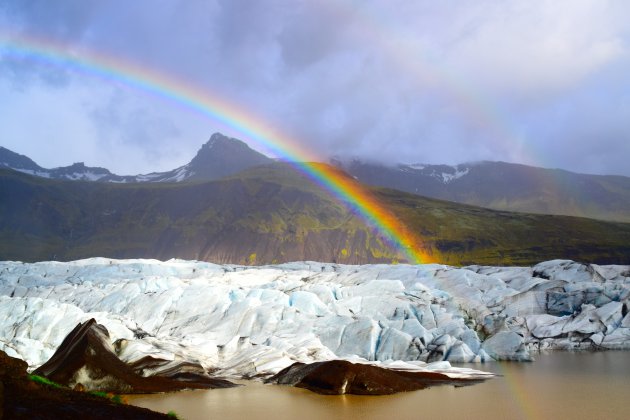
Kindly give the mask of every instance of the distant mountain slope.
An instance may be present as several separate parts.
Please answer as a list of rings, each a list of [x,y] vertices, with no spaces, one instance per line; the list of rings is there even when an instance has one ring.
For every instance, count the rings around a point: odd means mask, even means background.
[[[384,243],[374,229],[286,164],[276,163],[251,169],[218,181],[199,183],[153,183],[119,184],[47,180],[0,169],[0,260],[69,260],[94,256],[122,258],[192,259],[226,263],[259,264],[300,260],[348,263],[389,262],[399,260],[400,255]],[[411,229],[419,234],[422,247],[438,261],[457,265],[477,263],[500,265],[527,264],[557,258],[572,258],[579,261],[603,263],[630,263],[630,224],[605,222],[581,218],[510,213],[425,198],[393,190],[375,189],[375,194]]]
[[[436,200],[394,190],[380,189],[376,193],[409,228],[417,232],[436,260],[446,264],[459,265],[488,264],[493,265],[526,265],[548,259],[570,259],[601,264],[630,264],[630,224],[569,216],[532,214],[501,211],[446,201]]]
[[[408,165],[386,166],[354,160],[346,163],[334,162],[365,184],[391,188],[424,196],[501,210],[545,214],[568,215],[626,222],[630,222],[630,178],[621,176],[604,176],[581,174],[555,169],[547,169],[500,162],[484,162],[454,166],[438,165]]]
[[[162,172],[156,172],[144,175],[119,176],[104,168],[84,166],[84,163],[76,163],[69,166],[50,169],[43,168],[27,157],[13,152],[0,146],[0,168],[12,169],[20,172],[45,178],[62,180],[112,182],[116,183],[201,181],[216,180],[254,166],[271,163],[272,159],[252,149],[245,143],[237,139],[227,137],[219,133],[215,133],[202,147],[194,158],[187,164],[170,171]]]
[[[594,218],[604,220],[630,222],[630,178],[621,176],[603,176],[580,174],[554,169],[547,169],[500,162],[484,162],[454,166],[440,165],[405,165],[387,166],[354,160],[349,162],[333,161],[333,163],[365,184],[396,189],[424,196],[499,210],[544,214],[552,214]],[[85,166],[82,162],[65,167],[50,169],[42,168],[29,158],[0,147],[0,167],[51,179],[109,182],[116,183],[167,182],[197,182],[217,180],[257,166],[272,163],[273,160],[252,149],[244,142],[215,132],[189,163],[170,171],[128,176],[117,175],[104,168]]]
[[[338,255],[343,255],[348,263],[372,261],[390,262],[396,256],[361,221],[308,182],[283,165],[278,168],[269,168],[242,177],[203,183],[152,183],[120,184],[54,181],[27,176],[11,171],[0,171],[0,259],[33,261],[54,259],[67,260],[88,256],[135,257],[166,259],[175,257],[208,261],[252,264],[301,260],[335,261]],[[271,171],[270,180],[265,179],[265,171]],[[288,179],[283,184],[276,179]]]
[[[0,146],[0,168],[12,169],[21,172],[37,176],[47,177],[47,170],[41,167],[28,157],[14,152],[10,150]]]
[[[43,168],[27,157],[11,151],[3,147],[0,147],[0,168],[11,169],[20,172],[40,177],[52,179],[78,180],[85,181],[102,181],[109,180],[122,181],[127,177],[120,177],[113,174],[107,169],[98,167],[87,167],[81,162],[69,166],[50,169]]]

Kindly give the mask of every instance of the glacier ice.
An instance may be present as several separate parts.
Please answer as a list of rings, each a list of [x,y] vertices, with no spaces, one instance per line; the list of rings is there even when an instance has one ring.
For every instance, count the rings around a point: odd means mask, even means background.
[[[630,267],[589,265],[563,260],[548,261],[532,267],[493,267],[475,266],[456,268],[443,265],[375,265],[353,266],[312,262],[299,262],[259,267],[224,265],[192,261],[120,260],[96,258],[70,262],[0,262],[0,349],[27,361],[33,369],[47,360],[68,333],[80,322],[93,318],[107,327],[113,340],[124,339],[120,357],[130,363],[148,354],[166,360],[196,362],[219,375],[231,377],[256,377],[274,374],[297,361],[307,363],[341,358],[385,365],[403,362],[407,367],[457,372],[448,362],[479,362],[497,359],[528,360],[538,349],[571,349],[630,348]]]

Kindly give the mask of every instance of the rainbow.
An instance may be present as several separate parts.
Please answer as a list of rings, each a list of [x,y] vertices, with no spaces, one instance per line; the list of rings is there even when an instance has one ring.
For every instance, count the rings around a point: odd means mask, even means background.
[[[297,169],[344,203],[362,217],[382,235],[386,241],[403,255],[408,262],[418,264],[429,262],[431,257],[421,248],[421,241],[406,226],[385,208],[373,194],[354,180],[329,165],[314,163],[318,161],[317,155],[268,124],[242,105],[235,104],[217,94],[190,84],[171,75],[164,74],[121,58],[85,50],[70,52],[67,46],[52,40],[23,35],[13,36],[0,32],[0,56],[15,56],[39,61],[54,66],[68,68],[142,91],[151,95],[187,108],[227,126],[279,157],[288,161]]]

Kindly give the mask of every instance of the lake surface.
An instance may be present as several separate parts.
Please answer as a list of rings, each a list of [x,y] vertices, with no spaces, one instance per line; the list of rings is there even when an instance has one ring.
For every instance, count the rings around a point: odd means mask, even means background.
[[[327,419],[331,418],[358,419],[406,419],[429,418],[452,419],[582,419],[630,419],[630,352],[568,353],[560,352],[538,356],[534,363],[505,362],[470,365],[466,366],[497,373],[501,376],[476,385],[458,388],[446,386],[388,396],[367,397],[363,396],[322,396],[303,389],[252,382],[243,387],[213,390],[187,391],[177,393],[129,397],[129,403],[163,412],[173,410],[185,420],[246,418],[251,419]]]

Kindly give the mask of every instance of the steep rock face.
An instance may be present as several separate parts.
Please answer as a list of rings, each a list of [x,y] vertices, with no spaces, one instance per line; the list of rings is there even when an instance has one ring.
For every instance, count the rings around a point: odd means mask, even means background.
[[[333,360],[331,361],[317,362],[310,364],[296,363],[286,368],[266,381],[266,382],[305,388],[321,394],[337,395],[344,394],[371,395],[384,395],[427,388],[431,386],[445,384],[459,386],[470,385],[488,379],[492,375],[464,378],[451,378],[447,374],[427,371],[414,371],[396,370],[365,364],[352,363],[345,360]]]
[[[60,419],[85,418],[102,420],[121,419],[165,419],[169,416],[134,406],[117,404],[107,399],[84,393],[37,383],[28,378],[26,362],[9,356],[0,350],[0,418],[13,419]]]
[[[234,138],[230,138],[219,133],[213,134],[208,142],[204,144],[197,154],[187,166],[187,170],[191,175],[185,179],[192,181],[199,181],[216,180],[252,167],[271,163],[273,161],[264,155],[251,149],[246,143]]]
[[[191,181],[196,182],[217,180],[252,167],[272,163],[273,160],[252,149],[245,143],[237,139],[228,137],[220,133],[214,133],[211,137],[201,148],[193,159],[187,164],[166,172],[158,172],[132,177],[126,177],[118,182],[186,182]],[[109,181],[116,181],[113,179],[103,179]]]
[[[104,326],[97,324],[93,318],[86,322],[78,324],[67,336],[52,357],[45,363],[33,372],[34,374],[46,377],[58,383],[72,387],[81,384],[85,389],[121,393],[134,393],[161,392],[189,388],[216,388],[234,386],[228,381],[209,377],[199,365],[193,371],[190,363],[184,364],[183,369],[173,366],[161,375],[156,375],[149,377],[144,377],[137,374],[132,367],[122,362],[113,351],[108,331]],[[154,367],[158,367],[166,362],[156,359],[152,359]],[[136,368],[143,369],[146,365],[146,359],[143,363],[136,363]]]

